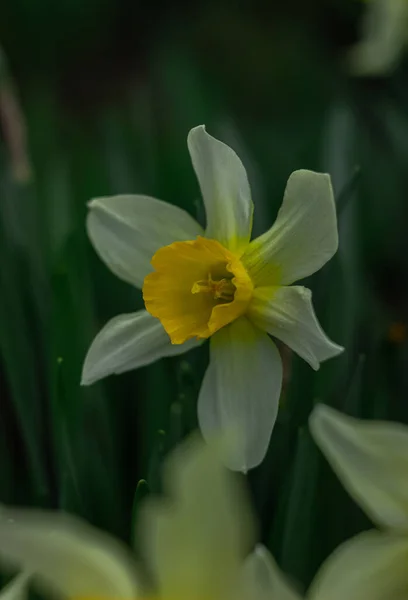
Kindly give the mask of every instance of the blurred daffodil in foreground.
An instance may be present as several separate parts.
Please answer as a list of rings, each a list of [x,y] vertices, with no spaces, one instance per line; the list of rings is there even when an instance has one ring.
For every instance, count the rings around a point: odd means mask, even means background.
[[[313,436],[334,470],[350,494],[380,529],[362,533],[344,545],[346,550],[339,554],[338,562],[346,572],[354,564],[358,565],[352,576],[347,575],[343,584],[339,589],[328,590],[330,600],[356,599],[361,600],[402,600],[408,597],[408,428],[402,424],[376,421],[364,421],[349,417],[323,405],[318,405],[314,410],[310,419],[310,425]],[[330,570],[326,581],[330,582]]]
[[[42,591],[56,597],[80,600],[250,600],[301,600],[299,595],[281,572],[266,548],[258,545],[251,554],[254,535],[254,524],[240,479],[222,466],[216,449],[193,437],[176,450],[166,464],[164,484],[167,497],[146,500],[139,513],[139,531],[136,537],[142,559],[138,567],[129,551],[117,541],[80,520],[57,512],[0,508],[0,561],[23,571],[4,592],[2,600],[21,600],[22,588],[28,577]],[[307,594],[309,600],[360,599],[353,587],[359,568],[358,554],[353,555],[353,562],[339,561],[335,552],[324,564]]]
[[[210,362],[203,381],[198,402],[199,423],[204,437],[208,439],[232,425],[239,431],[241,443],[234,455],[230,455],[227,463],[230,468],[244,471],[259,464],[265,455],[277,413],[282,377],[282,366],[279,353],[269,334],[284,342],[317,370],[321,361],[338,354],[343,349],[329,340],[319,325],[312,307],[310,289],[289,285],[317,271],[334,255],[338,245],[335,205],[329,175],[303,170],[293,172],[288,181],[283,202],[276,221],[269,231],[251,242],[253,205],[246,172],[239,158],[231,148],[207,134],[203,125],[191,130],[188,136],[188,147],[201,189],[207,216],[206,230],[180,208],[147,196],[115,196],[91,200],[87,225],[90,238],[97,252],[116,275],[143,290],[146,310],[117,317],[110,321],[95,338],[85,360],[82,383],[89,384],[103,377],[145,365],[163,356],[180,354],[211,337]]]
[[[243,562],[253,543],[253,523],[240,478],[226,469],[218,459],[219,447],[206,445],[198,436],[194,435],[176,449],[167,461],[164,470],[164,488],[168,495],[164,497],[148,497],[138,513],[139,530],[135,536],[145,569],[139,568],[130,552],[117,541],[80,520],[59,512],[0,508],[0,561],[32,575],[32,580],[46,592],[73,599],[112,600],[133,600],[137,598],[171,600],[225,600],[233,595],[241,573]]]

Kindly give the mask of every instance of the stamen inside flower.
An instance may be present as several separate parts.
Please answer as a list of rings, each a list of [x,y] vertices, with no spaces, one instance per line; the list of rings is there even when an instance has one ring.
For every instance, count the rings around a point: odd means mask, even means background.
[[[207,338],[220,328],[231,322],[244,313],[252,296],[253,284],[245,268],[238,257],[215,240],[198,237],[195,241],[176,242],[158,250],[151,260],[155,271],[145,278],[143,292],[146,308],[151,314],[159,319],[174,344],[180,344],[192,337]]]
[[[212,295],[215,300],[219,300],[222,302],[229,302],[233,301],[234,296],[236,289],[235,285],[232,283],[231,278],[224,278],[217,280],[213,280],[210,272],[207,280],[195,282],[192,288],[192,294],[201,293],[208,293]]]

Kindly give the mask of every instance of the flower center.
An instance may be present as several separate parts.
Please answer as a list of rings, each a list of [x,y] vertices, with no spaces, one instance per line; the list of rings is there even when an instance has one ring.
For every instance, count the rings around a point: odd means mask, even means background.
[[[221,300],[221,302],[231,302],[233,301],[236,288],[232,282],[232,278],[224,278],[217,280],[212,279],[212,275],[209,272],[207,280],[195,282],[191,290],[193,294],[202,293],[208,293],[212,296],[214,300]]]
[[[146,309],[154,316],[158,318],[169,335],[173,344],[180,344],[193,337],[208,338],[219,329],[241,316],[246,310],[253,291],[253,284],[245,268],[238,257],[215,240],[207,239],[199,236],[195,241],[176,242],[158,250],[151,260],[155,272],[146,276],[143,287],[143,293]]]

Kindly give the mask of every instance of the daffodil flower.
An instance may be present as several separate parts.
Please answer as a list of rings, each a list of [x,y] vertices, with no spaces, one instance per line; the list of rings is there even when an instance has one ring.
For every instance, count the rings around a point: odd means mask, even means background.
[[[147,497],[138,514],[138,531],[135,537],[143,560],[139,566],[128,549],[110,536],[71,516],[55,511],[26,510],[0,507],[0,562],[30,573],[32,582],[41,591],[56,597],[87,600],[197,600],[234,600],[239,586],[245,559],[253,544],[254,524],[241,480],[222,465],[218,456],[218,448],[208,445],[194,435],[175,450],[165,464],[164,473],[165,497]]]
[[[326,571],[322,596],[329,600],[402,600],[407,597],[408,589],[408,428],[402,424],[377,421],[365,421],[349,417],[323,405],[318,405],[311,415],[310,426],[313,437],[347,490],[380,530],[364,532],[345,544],[342,550],[337,552],[336,561]],[[334,585],[335,568],[350,570],[340,585]]]
[[[338,242],[335,206],[329,175],[303,170],[292,173],[287,184],[283,202],[276,221],[269,231],[250,242],[253,207],[246,171],[239,158],[231,148],[207,134],[203,125],[189,131],[188,146],[201,189],[207,216],[206,230],[180,208],[147,196],[116,196],[91,200],[87,225],[90,238],[97,252],[116,275],[142,289],[146,310],[119,316],[110,321],[95,338],[85,360],[82,383],[89,384],[103,377],[145,365],[164,356],[180,354],[211,336],[210,362],[203,381],[198,400],[199,424],[206,440],[233,425],[239,430],[241,443],[235,455],[229,456],[228,467],[244,471],[259,464],[265,455],[277,413],[282,377],[282,366],[279,353],[269,334],[284,342],[316,369],[322,361],[340,353],[343,349],[329,340],[321,329],[313,310],[310,290],[290,284],[319,270],[336,253]]]
[[[165,465],[164,478],[166,497],[146,499],[138,514],[139,529],[135,537],[143,560],[139,566],[128,549],[110,536],[71,516],[54,511],[25,510],[0,507],[0,563],[20,569],[22,573],[0,594],[1,600],[22,600],[24,589],[29,581],[47,596],[72,600],[238,600],[301,600],[301,596],[281,571],[265,547],[258,545],[251,553],[254,536],[254,522],[241,480],[221,465],[218,448],[193,436],[177,449]],[[383,581],[390,582],[396,571],[388,572],[378,560],[375,536],[371,536],[371,566],[368,574],[364,554],[360,556],[361,542],[356,538],[340,547],[321,567],[306,596],[307,600],[398,600],[403,600],[404,595],[390,594],[384,597],[376,592],[385,589]],[[371,586],[371,597],[361,594],[366,575],[375,575],[378,587]],[[398,542],[402,547],[402,540],[395,539],[395,551]]]

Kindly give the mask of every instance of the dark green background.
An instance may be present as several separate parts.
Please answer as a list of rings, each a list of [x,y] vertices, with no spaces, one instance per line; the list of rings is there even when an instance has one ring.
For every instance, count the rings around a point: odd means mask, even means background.
[[[183,207],[202,220],[203,209],[186,145],[188,129],[204,122],[209,132],[234,147],[247,167],[255,201],[255,236],[270,226],[277,213],[289,173],[300,167],[331,173],[338,206],[340,250],[331,262],[305,283],[313,289],[316,312],[329,336],[346,347],[345,354],[324,364],[317,373],[283,347],[286,378],[279,417],[265,462],[247,477],[261,525],[261,536],[285,571],[307,586],[320,562],[341,540],[371,525],[344,492],[310,438],[306,422],[313,404],[321,400],[357,416],[408,421],[407,306],[408,63],[405,59],[390,77],[357,79],[346,74],[344,57],[347,46],[356,40],[364,5],[354,0],[262,2],[148,3],[112,0],[3,0],[0,10],[0,39],[6,59],[0,67],[0,105],[3,117],[0,145],[0,500],[12,504],[60,508],[80,515],[128,541],[141,496],[160,489],[159,468],[165,453],[196,425],[196,398],[207,359],[207,348],[83,388],[78,385],[83,359],[92,338],[110,317],[142,307],[141,293],[116,279],[98,259],[85,234],[86,203],[92,196],[129,192],[150,194]],[[18,99],[27,131],[27,144],[12,150],[22,128],[13,103]]]

